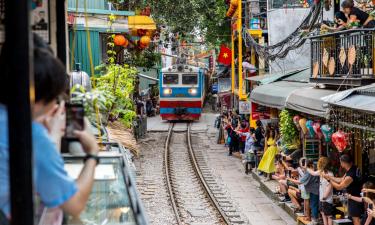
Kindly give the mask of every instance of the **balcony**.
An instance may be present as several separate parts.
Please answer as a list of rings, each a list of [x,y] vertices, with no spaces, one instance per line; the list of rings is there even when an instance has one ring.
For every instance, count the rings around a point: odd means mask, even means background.
[[[311,75],[310,82],[314,83],[330,85],[356,87],[370,84],[375,82],[375,77],[374,73],[375,65],[374,57],[375,53],[375,29],[355,29],[315,36],[311,37]]]

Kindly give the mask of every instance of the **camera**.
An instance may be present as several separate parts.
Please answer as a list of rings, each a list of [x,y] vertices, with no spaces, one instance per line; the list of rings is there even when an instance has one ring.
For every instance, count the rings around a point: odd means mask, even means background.
[[[79,130],[83,130],[84,128],[84,108],[83,104],[79,103],[66,103],[65,107],[66,109],[66,119],[65,138],[68,140],[77,140],[77,138],[74,133],[74,131]]]

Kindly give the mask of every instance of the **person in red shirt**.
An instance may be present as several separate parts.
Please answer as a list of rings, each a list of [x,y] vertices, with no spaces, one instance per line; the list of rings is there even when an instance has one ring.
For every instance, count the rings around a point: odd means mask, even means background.
[[[239,146],[239,150],[240,150],[242,154],[244,154],[245,148],[246,136],[242,136],[240,137]],[[249,132],[249,127],[248,127],[246,122],[244,120],[241,124],[239,129],[237,130],[241,133],[245,133]]]

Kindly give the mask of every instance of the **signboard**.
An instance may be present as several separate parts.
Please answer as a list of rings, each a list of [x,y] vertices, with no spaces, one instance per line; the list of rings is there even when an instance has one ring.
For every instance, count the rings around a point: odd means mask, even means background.
[[[261,120],[270,119],[270,108],[263,106],[261,106],[255,103],[251,102],[251,116],[252,120]]]
[[[218,93],[226,92],[231,91],[231,79],[229,78],[218,78]]]
[[[48,0],[32,0],[32,6],[31,19],[32,31],[42,37],[45,42],[50,43],[50,31],[49,10],[49,4]]]
[[[248,101],[239,101],[239,113],[242,114],[250,114],[251,107],[251,103]]]

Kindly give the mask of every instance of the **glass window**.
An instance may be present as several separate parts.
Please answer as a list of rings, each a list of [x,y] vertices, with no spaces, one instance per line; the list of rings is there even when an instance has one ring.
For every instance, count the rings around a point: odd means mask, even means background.
[[[198,84],[198,75],[196,74],[183,74],[182,77],[182,84],[187,85],[194,85]]]
[[[163,84],[179,84],[179,81],[178,74],[163,74]]]

